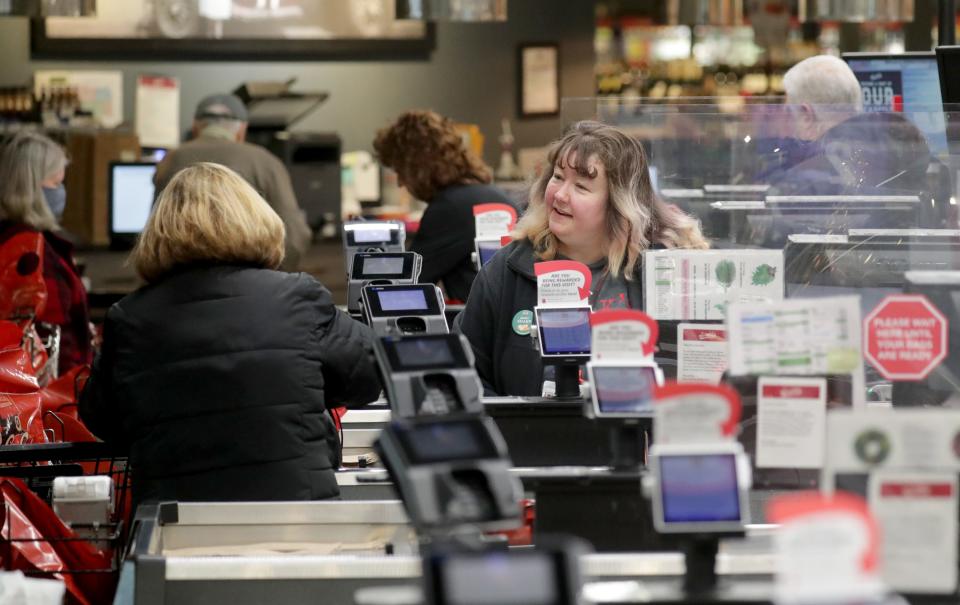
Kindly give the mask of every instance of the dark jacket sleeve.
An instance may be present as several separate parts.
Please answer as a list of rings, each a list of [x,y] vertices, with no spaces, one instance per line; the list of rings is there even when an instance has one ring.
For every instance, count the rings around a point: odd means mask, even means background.
[[[78,408],[80,419],[92,433],[104,441],[124,447],[128,447],[127,434],[123,427],[122,412],[116,398],[116,392],[112,378],[116,354],[116,339],[113,328],[114,314],[123,312],[115,306],[109,310],[104,324],[102,345],[93,362],[91,373],[78,402]]]
[[[454,323],[454,330],[465,335],[470,343],[475,357],[475,367],[483,385],[485,395],[499,395],[494,387],[495,381],[494,363],[496,326],[498,326],[499,293],[495,291],[492,278],[495,269],[505,269],[503,259],[498,259],[483,269],[477,276],[464,309],[457,317]]]
[[[320,354],[324,379],[324,394],[327,407],[358,406],[377,400],[381,391],[381,381],[372,351],[373,334],[369,327],[352,319],[333,305],[329,292],[323,286],[320,302],[323,308],[320,330]]]

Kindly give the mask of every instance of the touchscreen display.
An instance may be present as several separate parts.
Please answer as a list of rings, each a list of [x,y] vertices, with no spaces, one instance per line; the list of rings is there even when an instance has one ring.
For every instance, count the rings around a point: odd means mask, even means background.
[[[500,605],[506,603],[521,605],[551,605],[560,601],[557,586],[556,567],[552,558],[541,554],[508,555],[503,553],[484,555],[467,555],[455,556],[443,562],[441,573],[444,590],[444,602],[448,605]]]
[[[354,241],[358,243],[372,243],[387,242],[391,241],[391,229],[384,227],[382,228],[357,228],[352,231]]]
[[[695,455],[669,455],[659,457],[660,483],[664,523],[686,523],[737,522],[741,520],[740,502],[736,468],[736,460],[734,454],[699,454]]]
[[[596,394],[600,413],[617,414],[643,413],[652,411],[653,393],[656,386],[656,375],[653,367],[593,367],[594,387]]]
[[[428,304],[423,289],[418,288],[408,290],[404,289],[384,290],[378,291],[377,294],[380,306],[383,311],[425,311],[429,310]]]
[[[369,256],[362,259],[362,273],[366,275],[403,275],[404,259],[402,256]]]
[[[111,222],[111,229],[114,233],[123,234],[137,234],[142,231],[149,217],[155,197],[153,178],[156,170],[156,165],[126,165],[118,164],[111,167],[112,172],[111,195],[110,203],[112,209]]]
[[[404,368],[418,368],[451,367],[457,364],[447,338],[406,338],[392,343],[398,358]]]
[[[540,330],[543,341],[542,346],[545,354],[589,354],[591,349],[591,343],[590,312],[588,308],[580,309],[541,309],[539,315]]]
[[[480,432],[480,426],[471,422],[436,422],[412,427],[406,434],[408,447],[412,455],[413,462],[419,464],[492,457],[496,455],[485,435]]]
[[[494,257],[501,247],[499,242],[478,242],[478,246],[477,246],[479,254],[481,266],[487,264]]]

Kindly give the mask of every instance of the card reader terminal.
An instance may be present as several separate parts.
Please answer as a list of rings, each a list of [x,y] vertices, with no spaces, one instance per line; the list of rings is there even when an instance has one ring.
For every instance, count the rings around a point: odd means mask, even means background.
[[[348,277],[348,312],[359,313],[362,309],[362,288],[369,285],[416,284],[421,270],[422,258],[419,254],[412,252],[358,252],[353,257],[353,262]]]
[[[404,252],[405,228],[403,223],[399,221],[349,221],[343,224],[343,241],[345,256],[345,267],[348,277],[353,266],[353,256],[359,252]]]
[[[482,391],[480,380],[474,369],[472,351],[464,336],[456,334],[434,334],[430,335],[394,336],[378,338],[374,344],[375,355],[382,374],[387,397],[394,417],[407,417],[469,412],[482,413],[481,395]]]
[[[643,360],[637,361],[622,360],[620,361],[592,361],[587,364],[587,371],[591,388],[592,416],[600,418],[650,418],[653,413],[654,392],[657,386],[662,386],[664,381],[663,372],[655,362]]]
[[[419,529],[428,531],[467,525],[475,525],[490,529],[516,525],[520,515],[520,501],[523,492],[518,479],[512,475],[504,441],[493,421],[486,416],[471,414],[396,419],[384,428],[375,444],[376,449],[392,477],[413,525]]]
[[[432,284],[404,284],[402,285],[369,285],[362,288],[362,298],[364,314],[371,328],[377,336],[389,336],[413,334],[443,334],[448,332],[444,311],[445,307],[440,290]]]
[[[580,365],[590,359],[592,334],[590,323],[591,309],[587,304],[566,306],[538,306],[534,308],[538,344],[544,364],[556,366],[556,397],[564,399],[580,399],[579,377]]]

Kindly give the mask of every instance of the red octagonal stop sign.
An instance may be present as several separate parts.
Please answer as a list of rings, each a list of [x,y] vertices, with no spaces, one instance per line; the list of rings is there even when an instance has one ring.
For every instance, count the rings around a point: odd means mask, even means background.
[[[945,358],[948,350],[947,320],[924,295],[889,295],[864,320],[864,355],[884,377],[890,380],[923,380]]]

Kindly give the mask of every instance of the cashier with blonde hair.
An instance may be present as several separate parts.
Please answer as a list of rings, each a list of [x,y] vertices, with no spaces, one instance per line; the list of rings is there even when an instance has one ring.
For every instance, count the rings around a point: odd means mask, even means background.
[[[235,172],[219,164],[199,163],[179,171],[163,190],[131,257],[146,285],[113,306],[106,316],[103,344],[80,402],[80,417],[98,437],[129,449],[135,501],[309,500],[337,496],[338,490],[333,472],[339,463],[339,442],[327,405],[360,405],[374,400],[380,392],[379,378],[370,354],[371,331],[335,308],[328,290],[311,276],[278,271],[284,255],[284,225],[260,195]]]
[[[534,263],[565,258],[586,264],[592,272],[592,289],[589,300],[594,310],[624,308],[642,309],[641,270],[644,250],[651,248],[682,248],[701,249],[709,247],[696,220],[656,197],[651,181],[646,157],[640,142],[617,128],[597,122],[578,122],[548,149],[547,168],[531,188],[528,209],[517,225],[512,243],[502,249],[479,273],[458,324],[469,340],[475,353],[476,367],[488,394],[527,396],[540,395],[544,376],[540,355],[528,331],[538,297]]]

